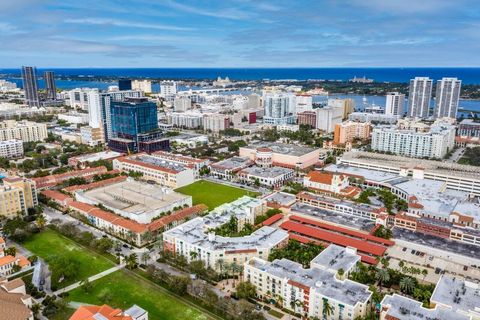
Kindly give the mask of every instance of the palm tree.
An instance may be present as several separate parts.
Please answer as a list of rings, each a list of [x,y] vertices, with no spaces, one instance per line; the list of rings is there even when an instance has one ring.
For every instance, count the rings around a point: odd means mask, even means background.
[[[414,280],[410,277],[403,277],[400,281],[399,285],[401,290],[402,291],[406,293],[410,293],[414,290],[416,285]]]
[[[127,269],[134,269],[137,265],[137,257],[136,253],[133,253],[126,257],[125,261]]]
[[[41,214],[37,217],[36,222],[36,223],[39,228],[39,229],[43,229],[44,228],[46,224],[46,220],[44,215]]]
[[[322,310],[323,318],[326,319],[327,319],[328,316],[330,316],[333,310],[332,306],[329,304],[327,299],[323,299],[323,306]]]
[[[219,269],[220,278],[222,278],[224,270],[225,265],[225,261],[222,259],[218,259],[216,262],[215,266],[218,271]]]
[[[197,256],[198,258],[198,253],[195,251],[190,251],[189,255],[190,255],[191,260],[196,260]]]
[[[427,269],[423,269],[422,272],[423,277],[424,281],[425,279],[428,274],[428,270]]]
[[[384,269],[377,270],[376,277],[379,282],[379,286],[381,290],[381,288],[383,283],[388,282],[390,279],[390,275],[388,271]]]

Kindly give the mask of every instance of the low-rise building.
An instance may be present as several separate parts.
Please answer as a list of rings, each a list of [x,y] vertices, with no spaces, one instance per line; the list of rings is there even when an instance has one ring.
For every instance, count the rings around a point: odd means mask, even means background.
[[[460,136],[475,137],[480,137],[480,121],[473,119],[465,119],[460,122],[460,123],[458,127],[458,135]]]
[[[368,122],[374,124],[396,124],[399,119],[400,119],[400,115],[387,114],[381,113],[359,112],[352,112],[348,117],[349,120],[352,121],[360,122],[364,123]]]
[[[4,239],[0,236],[0,278],[7,276],[23,269],[31,266],[30,261],[22,255],[18,255],[14,256],[5,254],[6,244]]]
[[[97,153],[88,154],[72,157],[68,159],[68,165],[76,167],[81,167],[83,168],[92,163],[102,160],[109,161],[113,161],[113,159],[123,156],[124,156],[124,154],[117,152],[113,151],[110,151],[106,150],[108,151],[97,152]]]
[[[24,151],[23,146],[23,142],[20,140],[7,140],[5,141],[0,141],[0,157],[8,159],[12,159],[19,158],[23,157]]]
[[[234,157],[217,162],[210,165],[211,170],[210,174],[219,178],[226,179],[231,179],[240,171],[254,164],[248,157]]]
[[[277,166],[295,169],[304,169],[313,166],[319,162],[320,153],[320,149],[311,148],[290,144],[286,144],[275,142],[260,141],[244,147],[240,147],[239,152],[240,157],[247,157],[261,167]]]
[[[111,306],[105,304],[101,306],[90,305],[80,306],[68,320],[133,320],[148,320],[148,312],[142,308],[136,305],[134,305],[125,311],[121,309],[111,307]]]
[[[190,207],[192,204],[192,197],[178,193],[170,189],[128,178],[129,179],[118,181],[111,181],[117,179],[110,179],[110,184],[102,184],[95,188],[91,188],[87,190],[78,190],[74,191],[76,200],[85,203],[93,205],[101,205],[116,213],[118,215],[137,222],[146,224],[161,216],[185,207]]]
[[[345,175],[333,173],[318,171],[315,170],[308,173],[304,178],[303,184],[307,188],[318,193],[330,194],[335,196],[353,198],[357,197],[361,192],[360,188],[354,186],[350,186],[349,177]]]
[[[313,318],[334,319],[352,319],[365,316],[370,309],[370,302],[372,293],[367,286],[347,279],[345,275],[355,268],[356,262],[360,259],[353,250],[331,245],[333,249],[326,249],[310,263],[310,269],[306,269],[300,264],[287,259],[278,259],[270,262],[254,257],[244,264],[244,280],[250,282],[256,287],[257,295],[261,298],[273,299],[279,302],[283,307],[301,315]],[[323,310],[328,306],[329,312]],[[342,269],[343,273],[338,271]]]
[[[200,175],[200,170],[205,167],[208,167],[209,163],[209,159],[200,159],[173,153],[161,151],[156,152],[150,155],[162,161],[176,163],[186,166],[194,170],[195,176],[197,179]]]
[[[285,231],[266,226],[260,228],[248,236],[238,237],[227,237],[215,235],[213,229],[229,222],[232,216],[236,218],[238,231],[247,223],[253,225],[256,216],[262,214],[266,208],[264,201],[245,196],[235,201],[218,207],[213,212],[206,216],[196,218],[163,233],[164,250],[183,256],[189,261],[196,259],[204,261],[206,266],[219,271],[223,265],[234,263],[240,266],[250,258],[255,257],[267,258],[272,249],[285,245],[288,241],[288,235]]]
[[[163,186],[174,189],[193,183],[195,179],[195,171],[190,165],[160,157],[144,154],[138,154],[134,155],[113,159],[113,168],[125,172],[135,172],[143,174],[143,179],[153,181]]]
[[[70,179],[75,178],[85,178],[86,180],[90,180],[96,175],[107,173],[107,168],[104,166],[100,166],[98,167],[88,168],[80,170],[71,171],[64,173],[51,175],[43,177],[33,178],[31,179],[35,184],[36,188],[40,190],[47,189],[60,184]]]
[[[71,124],[86,124],[89,122],[89,118],[88,113],[82,113],[73,111],[68,113],[62,114],[58,114],[58,118],[59,120],[63,120]]]
[[[206,131],[210,131],[216,133],[220,131],[224,131],[226,129],[230,128],[230,123],[231,121],[229,116],[224,114],[216,113],[209,113],[203,115],[203,129]]]
[[[25,284],[21,278],[18,278],[10,281],[4,278],[0,278],[0,307],[2,319],[9,320],[34,320],[34,316],[31,310],[33,303],[31,296],[27,294]]]
[[[238,172],[237,177],[241,182],[251,184],[257,184],[268,187],[272,187],[276,188],[282,186],[286,182],[292,179],[295,175],[295,171],[292,169],[280,167],[260,167],[255,166],[246,168]]]

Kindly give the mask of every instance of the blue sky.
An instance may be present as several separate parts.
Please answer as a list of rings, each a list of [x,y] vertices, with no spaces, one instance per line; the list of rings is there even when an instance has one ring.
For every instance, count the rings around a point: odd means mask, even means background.
[[[39,67],[300,67],[453,66],[480,66],[480,4],[475,0],[395,0],[295,1],[229,0],[220,1],[142,0],[0,0],[0,67],[18,67],[22,65],[35,65]]]

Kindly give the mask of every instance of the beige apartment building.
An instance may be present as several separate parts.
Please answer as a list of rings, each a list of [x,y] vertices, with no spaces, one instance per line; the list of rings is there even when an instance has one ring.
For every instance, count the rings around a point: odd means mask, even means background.
[[[38,205],[37,192],[34,183],[30,180],[18,177],[13,177],[11,178],[4,178],[2,187],[0,185],[0,217],[6,217],[8,218],[16,216],[20,212],[25,213],[26,215],[28,209]]]
[[[0,122],[0,141],[13,140],[13,139],[22,140],[23,142],[42,141],[46,139],[48,135],[47,130],[46,124],[27,121],[5,120],[7,121]]]
[[[348,142],[353,142],[354,139],[359,139],[364,140],[370,137],[371,128],[370,123],[364,123],[349,121],[338,124],[335,125],[334,136],[334,144],[338,145],[339,144],[344,144]]]

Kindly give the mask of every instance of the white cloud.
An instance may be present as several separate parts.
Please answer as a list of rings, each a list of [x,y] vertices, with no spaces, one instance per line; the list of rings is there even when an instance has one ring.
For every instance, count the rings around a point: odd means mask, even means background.
[[[122,20],[109,19],[97,18],[80,18],[78,19],[68,19],[64,20],[65,23],[76,24],[102,25],[108,25],[122,27],[140,28],[151,29],[165,30],[176,31],[186,31],[193,30],[192,28],[173,26],[172,25],[154,24],[135,22],[126,21]]]
[[[184,4],[169,0],[170,1],[165,1],[160,4],[165,5],[177,10],[189,13],[206,16],[220,18],[236,20],[245,20],[250,18],[251,16],[249,12],[238,10],[233,8],[231,9],[220,9],[213,11]]]

